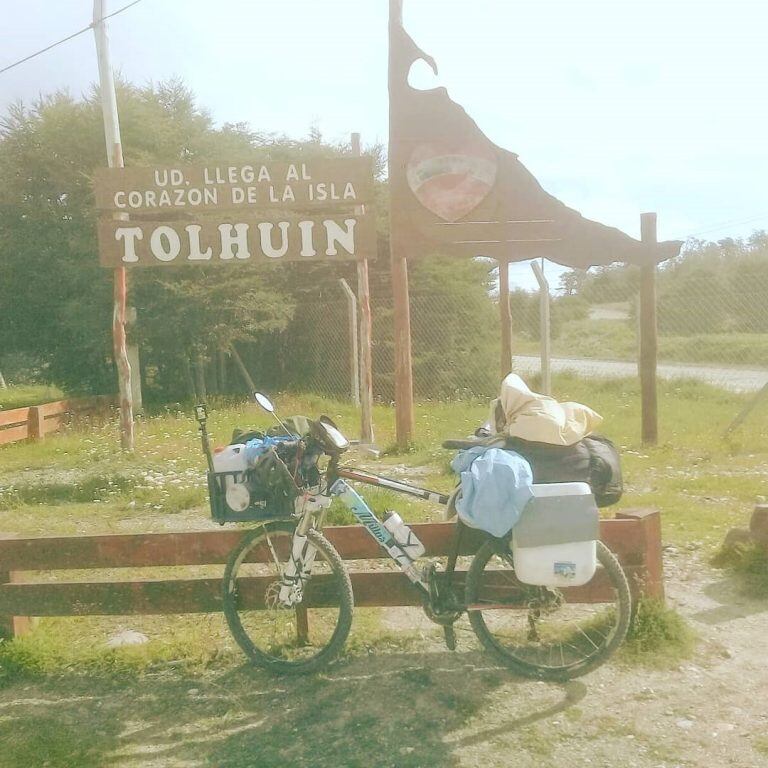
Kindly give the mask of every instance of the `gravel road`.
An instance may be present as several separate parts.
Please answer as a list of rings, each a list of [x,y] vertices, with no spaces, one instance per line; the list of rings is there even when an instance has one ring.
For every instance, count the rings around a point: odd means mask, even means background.
[[[736,392],[753,392],[762,388],[768,381],[768,369],[711,366],[707,365],[671,363],[658,363],[658,376],[667,379],[695,379]],[[635,362],[556,357],[551,360],[552,370],[556,372],[571,371],[584,376],[594,376],[606,378],[623,378],[637,376],[637,366]],[[540,368],[540,360],[537,356],[514,356],[515,370],[522,373],[537,373]]]

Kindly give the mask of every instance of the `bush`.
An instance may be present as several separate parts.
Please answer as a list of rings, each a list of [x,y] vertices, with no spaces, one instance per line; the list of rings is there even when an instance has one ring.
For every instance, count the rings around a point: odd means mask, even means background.
[[[660,281],[658,300],[658,323],[660,332],[672,335],[686,335],[722,332],[726,327],[728,303],[722,293],[722,288],[718,286],[718,279],[715,272],[701,268],[679,274],[675,274],[667,281]],[[718,290],[717,300],[707,300],[707,296],[714,299],[713,290]]]
[[[634,619],[626,639],[623,651],[624,655],[632,660],[647,664],[665,666],[690,656],[695,646],[695,635],[681,615],[658,599],[643,597],[637,603]]]
[[[768,594],[768,551],[753,542],[752,544],[736,544],[722,547],[712,558],[712,564],[716,567],[727,570],[741,581],[743,591],[751,597],[756,598],[765,598]]]
[[[517,289],[510,292],[510,309],[514,334],[520,334],[531,340],[539,340],[541,332],[540,325],[540,295],[535,292],[527,292],[521,289]],[[589,303],[580,296],[553,297],[550,301],[550,330],[551,338],[557,338],[573,324],[587,319],[589,315]]]

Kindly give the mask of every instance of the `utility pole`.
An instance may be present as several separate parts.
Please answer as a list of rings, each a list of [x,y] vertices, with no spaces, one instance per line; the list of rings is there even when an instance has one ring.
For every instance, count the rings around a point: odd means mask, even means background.
[[[133,399],[131,385],[131,370],[126,345],[127,280],[125,267],[117,267],[114,272],[113,344],[114,356],[118,373],[120,400],[120,429],[122,451],[134,452],[134,440]],[[107,0],[94,0],[93,23],[99,70],[100,88],[108,167],[124,168],[113,73],[110,62],[109,45],[105,17]],[[126,214],[115,214],[116,218],[127,218]]]

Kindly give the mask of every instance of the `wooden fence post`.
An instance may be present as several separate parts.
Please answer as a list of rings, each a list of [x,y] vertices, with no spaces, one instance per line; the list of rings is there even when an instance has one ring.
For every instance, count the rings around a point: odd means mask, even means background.
[[[657,509],[637,509],[620,511],[616,513],[616,519],[629,519],[638,521],[640,525],[642,563],[645,572],[644,584],[632,585],[634,595],[641,594],[663,601],[665,597],[663,574],[663,563],[661,529],[661,516]]]
[[[22,636],[26,634],[31,630],[32,624],[31,619],[27,617],[15,616],[6,616],[0,615],[0,636],[9,639]],[[13,583],[19,580],[15,572],[2,570],[2,566],[0,566],[0,584]],[[14,534],[0,534],[0,539],[5,538],[15,538]]]
[[[45,428],[44,421],[45,419],[43,407],[35,406],[29,408],[28,422],[29,438],[33,440],[42,440],[45,435]]]
[[[656,260],[655,253],[657,240],[656,223],[656,213],[642,213],[641,218],[641,240],[647,247],[647,262],[641,266],[640,289],[640,342],[639,369],[641,384],[642,422],[641,435],[643,444],[655,445],[658,440],[657,367],[657,318],[656,295]]]

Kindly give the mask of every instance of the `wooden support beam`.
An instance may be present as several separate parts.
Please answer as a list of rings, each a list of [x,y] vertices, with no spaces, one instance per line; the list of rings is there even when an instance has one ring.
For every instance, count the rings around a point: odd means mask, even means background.
[[[307,606],[303,603],[296,606],[296,629],[298,642],[302,645],[308,644],[309,640],[309,622]]]
[[[643,595],[661,600],[665,600],[665,593],[663,575],[663,561],[661,527],[661,517],[658,511],[653,509],[640,509],[620,511],[615,515],[617,520],[633,521],[638,524],[635,535],[637,537],[634,548],[635,558],[635,564],[641,568],[635,575],[633,579],[627,574],[633,594],[635,599]],[[622,562],[626,570],[625,558]]]
[[[0,583],[0,610],[11,613],[25,612],[38,616],[130,615],[157,615],[218,612],[222,610],[221,578],[176,579],[165,580],[141,580],[110,582]],[[399,606],[420,606],[423,601],[422,595],[403,573],[396,571],[354,571],[350,574],[356,607]],[[258,576],[238,579],[238,593],[244,609],[259,609],[264,607],[264,596],[275,577]],[[332,606],[337,604],[333,576],[321,573],[308,582],[305,600],[307,608]],[[563,589],[567,602],[595,603],[610,600],[610,590],[607,581],[599,577],[583,587]],[[637,582],[641,576],[642,566],[628,566],[625,570],[629,580]],[[458,569],[455,574],[455,585],[461,589],[466,576],[466,570]]]
[[[32,624],[31,618],[0,611],[0,637],[8,639],[22,636],[26,634],[31,630]],[[0,570],[0,590],[4,584],[16,583],[20,581],[20,575],[14,571]],[[13,535],[0,535],[0,541],[10,538],[14,538]]]
[[[407,263],[404,257],[398,255],[395,244],[393,244],[391,268],[394,312],[395,391],[396,441],[399,449],[407,449],[412,441],[415,424],[413,394],[411,330]]]
[[[96,535],[84,536],[52,536],[28,538],[0,538],[0,561],[4,570],[45,571],[76,569],[103,569],[163,566],[172,567],[223,564],[245,534],[242,530],[230,529],[192,532]],[[660,518],[657,510],[622,510],[615,519],[600,520],[600,539],[625,563],[634,565],[643,563],[642,546],[647,537],[642,528],[649,519]],[[346,560],[367,560],[387,557],[384,552],[362,525],[324,527],[323,533]],[[455,522],[415,523],[410,527],[426,548],[426,556],[443,556],[451,550],[455,528]],[[460,555],[473,554],[486,539],[482,532],[467,528],[461,539]],[[257,550],[251,560],[270,560],[267,550],[260,554]]]
[[[350,375],[350,398],[355,405],[360,405],[360,382],[358,324],[358,316],[357,297],[345,279],[340,278],[339,282],[347,300],[348,316],[349,360],[348,362]]]

